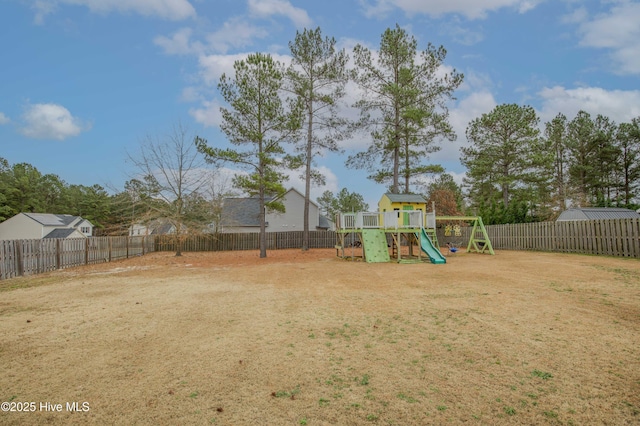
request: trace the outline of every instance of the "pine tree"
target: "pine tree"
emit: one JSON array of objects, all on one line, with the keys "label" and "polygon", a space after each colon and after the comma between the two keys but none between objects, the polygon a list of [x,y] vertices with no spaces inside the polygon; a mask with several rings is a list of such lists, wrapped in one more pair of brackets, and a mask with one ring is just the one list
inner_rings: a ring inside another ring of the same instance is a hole
[{"label": "pine tree", "polygon": [[400,193],[400,177],[404,178],[403,192],[410,193],[411,177],[430,173],[440,173],[444,170],[438,166],[422,165],[423,160],[440,148],[433,143],[437,138],[454,140],[456,136],[448,122],[448,111],[446,102],[453,99],[453,91],[462,83],[463,75],[453,71],[443,75],[441,67],[446,56],[446,50],[441,46],[437,48],[430,44],[418,55],[416,39],[397,25],[395,29],[388,29],[383,33],[377,60],[369,49],[361,45],[354,47],[355,79],[362,91],[362,98],[354,105],[361,109],[361,124],[371,130],[372,141],[368,149],[348,158],[347,163],[348,167],[363,168],[373,173],[368,178],[380,183],[390,183],[391,193]]},{"label": "pine tree", "polygon": [[[529,214],[539,215],[535,210],[541,204],[545,203],[543,196],[548,189],[553,163],[553,152],[549,152],[542,139],[538,127],[539,119],[532,107],[512,104],[498,105],[493,111],[471,121],[467,128],[466,134],[471,146],[463,147],[461,161],[468,169],[465,183],[471,187],[470,193],[475,205],[497,205],[504,212],[502,221],[523,220],[520,204],[524,202],[528,205]],[[511,207],[511,202],[515,202],[519,205]]]},{"label": "pine tree", "polygon": [[[281,160],[287,155],[281,143],[296,140],[296,133],[300,127],[300,110],[294,106],[287,110],[281,97],[284,77],[284,67],[269,55],[256,53],[234,63],[235,74],[233,78],[223,74],[218,85],[221,95],[231,108],[221,108],[223,122],[221,128],[233,145],[246,148],[243,150],[225,149],[209,146],[205,139],[196,136],[195,142],[199,151],[203,153],[209,162],[230,162],[248,170],[248,175],[239,174],[234,177],[234,185],[259,200],[260,246],[260,258],[266,257],[266,234],[265,211],[269,197],[276,197],[285,194],[284,182],[287,176],[281,171],[287,164]],[[284,211],[284,205],[276,201],[268,204],[269,209]]]},{"label": "pine tree", "polygon": [[342,50],[338,51],[335,46],[336,42],[334,38],[323,37],[319,27],[314,30],[305,30],[301,33],[297,32],[294,41],[289,43],[292,59],[292,63],[286,74],[290,85],[289,90],[297,97],[304,111],[306,136],[297,148],[301,153],[300,159],[303,165],[303,177],[305,182],[304,203],[303,238],[302,249],[309,250],[309,212],[311,183],[324,184],[324,177],[318,171],[313,169],[314,156],[325,151],[339,151],[338,143],[350,134],[347,120],[338,114],[338,102],[344,95],[344,89],[349,78],[346,67],[349,56]]}]

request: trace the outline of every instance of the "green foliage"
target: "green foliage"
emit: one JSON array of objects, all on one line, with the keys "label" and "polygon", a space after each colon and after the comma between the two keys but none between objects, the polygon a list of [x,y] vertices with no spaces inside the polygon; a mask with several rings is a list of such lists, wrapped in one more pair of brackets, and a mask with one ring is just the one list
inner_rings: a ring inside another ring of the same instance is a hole
[{"label": "green foliage", "polygon": [[56,175],[52,174],[42,175],[34,165],[26,163],[11,165],[4,159],[0,157],[0,221],[5,220],[21,212],[64,214],[77,215],[89,220],[97,227],[102,227],[107,222],[110,215],[110,195],[99,185],[86,186],[82,185],[68,185]]},{"label": "green foliage", "polygon": [[317,199],[321,211],[328,217],[333,220],[333,219],[337,213],[354,212],[359,212],[368,211],[369,207],[367,203],[365,203],[362,195],[354,192],[349,192],[346,188],[342,188],[335,197],[331,191],[326,191]]},{"label": "green foliage", "polygon": [[567,133],[567,118],[562,114],[558,114],[552,121],[545,124],[545,133],[546,145],[551,149],[554,154],[554,163],[553,188],[555,195],[555,204],[560,212],[566,208],[568,197],[568,189],[567,170],[568,166]]},{"label": "green foliage", "polygon": [[294,41],[289,43],[292,59],[292,63],[287,72],[288,90],[296,96],[298,105],[304,117],[303,125],[306,129],[306,134],[297,146],[299,163],[293,168],[303,168],[302,176],[305,182],[303,224],[303,251],[309,248],[309,213],[311,183],[324,184],[324,176],[314,168],[314,156],[325,151],[339,151],[338,142],[350,136],[348,120],[338,114],[338,102],[345,94],[344,89],[349,77],[346,68],[348,57],[344,50],[336,51],[334,38],[323,37],[319,27],[314,30],[305,29],[302,33],[297,32]]},{"label": "green foliage", "polygon": [[346,166],[367,169],[373,173],[369,178],[381,183],[390,183],[392,193],[400,192],[400,177],[404,180],[403,192],[409,193],[412,177],[444,171],[438,166],[423,166],[422,161],[440,148],[434,144],[436,138],[454,140],[456,136],[448,122],[447,100],[453,99],[453,91],[462,83],[463,75],[453,71],[443,76],[439,73],[447,52],[442,46],[437,48],[429,43],[426,49],[418,54],[416,39],[397,25],[395,29],[387,29],[382,35],[378,58],[374,60],[371,51],[362,45],[354,47],[354,60],[356,67],[354,78],[363,91],[363,96],[355,105],[361,112],[361,125],[371,130],[372,142],[368,149],[348,158]]},{"label": "green foliage", "polygon": [[[616,135],[616,139],[619,150],[618,165],[618,174],[621,178],[620,184],[621,184],[622,195],[620,201],[624,207],[636,209],[640,200],[640,116],[634,119],[629,123],[623,123],[619,125]],[[636,204],[632,203],[635,198]]]},{"label": "green foliage", "polygon": [[531,372],[531,374],[532,376],[542,378],[540,379],[547,380],[554,377],[553,376],[551,373],[545,372],[536,369]]},{"label": "green foliage", "polygon": [[[493,111],[471,121],[465,133],[472,146],[463,147],[461,161],[468,169],[465,183],[470,189],[469,193],[472,204],[484,218],[487,207],[490,211],[495,210],[496,223],[504,223],[509,220],[522,221],[528,216],[538,216],[539,206],[549,204],[548,196],[553,168],[553,153],[549,150],[538,129],[539,120],[533,107],[511,104],[498,105]],[[521,211],[526,206],[527,213],[523,215]]]},{"label": "green foliage", "polygon": [[[205,139],[196,136],[195,141],[198,151],[204,154],[208,162],[229,162],[249,171],[247,175],[237,174],[234,179],[234,185],[250,195],[259,197],[260,211],[264,212],[266,206],[278,211],[284,211],[284,206],[278,202],[266,203],[267,197],[282,195],[286,191],[282,183],[287,179],[283,171],[289,163],[281,143],[295,140],[301,125],[301,117],[299,104],[289,100],[287,109],[281,96],[283,87],[284,71],[283,66],[269,55],[256,53],[234,63],[235,74],[233,78],[223,74],[218,85],[218,89],[230,108],[221,108],[223,122],[221,128],[231,143],[245,150],[209,146]],[[266,229],[264,213],[260,217],[260,257],[266,257]]]}]

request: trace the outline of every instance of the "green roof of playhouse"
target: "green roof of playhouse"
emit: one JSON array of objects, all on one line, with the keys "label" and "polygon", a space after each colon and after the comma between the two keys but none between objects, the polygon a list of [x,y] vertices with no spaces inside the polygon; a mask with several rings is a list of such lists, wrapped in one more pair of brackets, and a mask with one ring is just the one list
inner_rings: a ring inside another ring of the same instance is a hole
[{"label": "green roof of playhouse", "polygon": [[385,193],[384,195],[392,202],[398,202],[403,203],[401,202],[418,203],[426,203],[427,201],[421,195],[411,194],[401,194]]}]

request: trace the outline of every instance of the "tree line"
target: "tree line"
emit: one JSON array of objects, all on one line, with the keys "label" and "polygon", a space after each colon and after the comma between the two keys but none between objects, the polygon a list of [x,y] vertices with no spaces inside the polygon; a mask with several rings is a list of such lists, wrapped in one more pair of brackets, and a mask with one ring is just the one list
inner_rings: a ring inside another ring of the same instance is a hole
[{"label": "tree line", "polygon": [[504,103],[470,122],[466,130],[466,137],[470,144],[462,149],[461,162],[468,169],[464,184],[467,191],[468,208],[482,216],[486,223],[519,223],[554,219],[562,211],[569,207],[621,207],[633,209],[640,208],[640,117],[618,124],[609,118],[600,114],[594,117],[584,110],[571,119],[560,113],[540,129],[540,119],[532,107]]},{"label": "tree line", "polygon": [[111,197],[103,187],[97,184],[91,186],[68,184],[55,174],[43,174],[33,165],[25,163],[10,164],[5,158],[0,158],[0,222],[22,212],[56,212],[80,216],[89,220],[94,223],[107,223],[112,213]]},{"label": "tree line", "polygon": [[[284,209],[277,197],[285,193],[287,174],[299,172],[305,183],[305,219],[303,249],[308,249],[308,217],[311,185],[323,184],[325,178],[316,166],[316,158],[328,152],[343,153],[342,142],[362,133],[370,141],[365,150],[346,157],[345,166],[369,171],[369,179],[386,186],[391,193],[421,193],[436,206],[439,215],[478,214],[487,224],[548,220],[569,205],[637,207],[640,188],[639,135],[640,117],[620,125],[601,115],[593,117],[583,110],[570,120],[561,114],[542,127],[533,107],[510,104],[500,105],[470,122],[465,132],[468,145],[461,150],[461,161],[468,171],[462,187],[428,158],[444,141],[457,139],[449,120],[448,105],[465,76],[443,66],[447,50],[430,44],[420,51],[414,37],[398,26],[384,30],[377,53],[362,45],[355,46],[352,59],[318,28],[299,32],[289,44],[292,61],[287,67],[266,53],[255,53],[235,62],[232,73],[221,76],[217,87],[226,104],[221,109],[221,129],[233,147],[216,146],[200,136],[189,137],[180,125],[165,137],[144,139],[138,152],[128,155],[136,173],[116,195],[110,195],[100,186],[68,185],[54,175],[42,175],[29,164],[0,164],[0,219],[22,211],[55,211],[84,216],[109,233],[123,233],[131,223],[165,217],[178,229],[201,229],[202,223],[219,223],[222,198],[234,194],[204,169],[204,162],[218,166],[229,162],[242,171],[233,178],[233,187],[260,200],[261,242],[266,231],[264,211]],[[338,210],[367,209],[361,195],[343,189],[337,194],[326,193],[317,201],[328,217]],[[355,84],[359,98],[351,105],[344,105],[348,83]],[[261,256],[266,256],[266,246],[261,244]]]}]

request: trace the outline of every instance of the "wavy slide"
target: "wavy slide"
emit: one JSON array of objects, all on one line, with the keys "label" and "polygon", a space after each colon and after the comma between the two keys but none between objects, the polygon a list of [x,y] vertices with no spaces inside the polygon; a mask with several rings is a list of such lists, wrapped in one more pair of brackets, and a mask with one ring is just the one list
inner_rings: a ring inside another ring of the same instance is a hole
[{"label": "wavy slide", "polygon": [[431,240],[426,233],[423,227],[419,236],[420,237],[421,247],[422,251],[426,253],[429,257],[432,264],[445,264],[446,260],[440,251],[432,244]]}]

